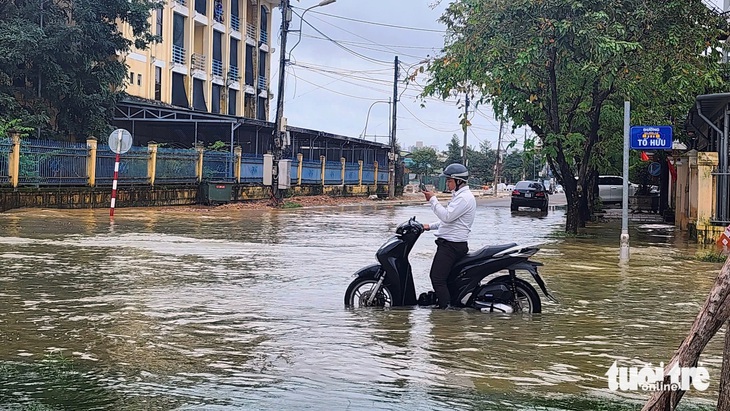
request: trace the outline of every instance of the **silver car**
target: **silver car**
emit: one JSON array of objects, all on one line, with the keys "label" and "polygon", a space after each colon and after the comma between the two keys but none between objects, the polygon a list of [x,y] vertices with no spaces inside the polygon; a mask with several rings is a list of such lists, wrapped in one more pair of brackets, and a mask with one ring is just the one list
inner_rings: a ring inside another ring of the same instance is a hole
[{"label": "silver car", "polygon": [[[598,181],[598,186],[599,190],[598,194],[600,199],[603,203],[621,203],[623,199],[623,177],[619,176],[599,176]],[[637,190],[637,185],[629,182],[629,196],[633,196]]]}]

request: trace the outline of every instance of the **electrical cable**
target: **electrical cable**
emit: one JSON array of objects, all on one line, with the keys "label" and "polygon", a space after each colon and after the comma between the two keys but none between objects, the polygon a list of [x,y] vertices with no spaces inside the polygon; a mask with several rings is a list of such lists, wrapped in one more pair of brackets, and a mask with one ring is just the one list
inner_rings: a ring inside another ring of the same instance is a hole
[{"label": "electrical cable", "polygon": [[[350,18],[342,16],[334,15],[317,11],[312,11],[312,13],[340,19],[350,21],[379,26],[386,27],[408,30],[428,32],[438,33],[442,34],[446,34],[446,30],[441,30],[421,28],[404,26],[394,25],[392,24],[375,22]],[[291,7],[295,8],[299,9],[299,7]]]}]

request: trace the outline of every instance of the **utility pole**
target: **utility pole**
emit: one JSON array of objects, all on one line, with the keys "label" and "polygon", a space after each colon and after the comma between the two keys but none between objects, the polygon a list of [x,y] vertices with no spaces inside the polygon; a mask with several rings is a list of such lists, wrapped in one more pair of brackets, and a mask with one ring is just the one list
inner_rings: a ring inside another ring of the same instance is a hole
[{"label": "utility pole", "polygon": [[463,140],[463,150],[462,157],[464,166],[468,167],[467,150],[467,142],[468,120],[469,106],[470,102],[469,97],[469,93],[467,90],[465,101],[465,108],[463,124],[463,133],[464,131]]},{"label": "utility pole", "polygon": [[500,118],[500,124],[498,137],[497,152],[495,167],[495,179],[493,193],[495,197],[498,195],[498,186],[500,181],[501,163],[501,145],[503,125],[503,119]]},{"label": "utility pole", "polygon": [[522,165],[523,163],[522,172],[522,180],[525,180],[526,176],[525,154],[525,149],[524,149],[526,142],[527,130],[526,128],[524,132],[523,143],[523,158]]},{"label": "utility pole", "polygon": [[395,56],[394,63],[394,76],[393,97],[392,124],[390,142],[391,149],[389,161],[389,198],[395,198],[395,180],[396,174],[395,169],[397,160],[395,151],[396,143],[396,129],[398,97],[399,63],[398,56]]},{"label": "utility pole", "polygon": [[283,151],[286,147],[286,125],[283,118],[286,56],[287,35],[289,30],[289,25],[291,17],[289,0],[281,0],[280,7],[282,15],[281,28],[281,42],[279,72],[279,78],[277,94],[277,103],[275,123],[275,129],[273,132],[273,139],[274,145],[273,149],[272,186],[272,192],[273,198],[278,206],[283,198],[283,192],[279,190],[279,161],[282,159]]}]

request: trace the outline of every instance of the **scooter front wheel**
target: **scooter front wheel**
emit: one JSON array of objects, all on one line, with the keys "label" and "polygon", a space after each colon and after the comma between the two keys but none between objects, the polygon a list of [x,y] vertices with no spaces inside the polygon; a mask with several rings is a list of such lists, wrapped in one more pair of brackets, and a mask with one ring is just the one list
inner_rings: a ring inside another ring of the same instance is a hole
[{"label": "scooter front wheel", "polygon": [[346,307],[354,308],[367,307],[391,307],[393,303],[393,299],[392,294],[388,287],[382,284],[378,287],[379,280],[372,278],[366,279],[360,278],[356,278],[349,286],[346,292],[344,301]]}]

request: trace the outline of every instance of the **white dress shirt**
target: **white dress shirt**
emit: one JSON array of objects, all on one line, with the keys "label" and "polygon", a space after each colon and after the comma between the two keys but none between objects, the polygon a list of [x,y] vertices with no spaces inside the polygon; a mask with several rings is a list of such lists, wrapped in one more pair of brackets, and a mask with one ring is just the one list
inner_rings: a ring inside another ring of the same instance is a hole
[{"label": "white dress shirt", "polygon": [[476,201],[468,186],[465,184],[462,188],[452,193],[452,198],[445,208],[441,205],[435,195],[430,198],[429,203],[433,211],[440,221],[429,224],[429,230],[435,230],[434,236],[453,242],[467,242],[470,231],[475,218],[476,208]]}]

